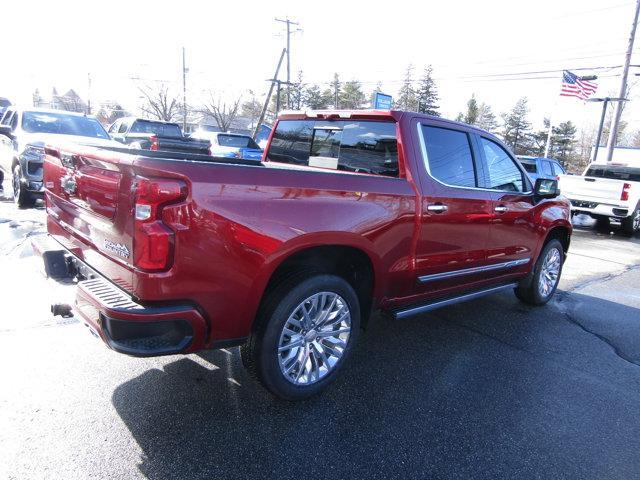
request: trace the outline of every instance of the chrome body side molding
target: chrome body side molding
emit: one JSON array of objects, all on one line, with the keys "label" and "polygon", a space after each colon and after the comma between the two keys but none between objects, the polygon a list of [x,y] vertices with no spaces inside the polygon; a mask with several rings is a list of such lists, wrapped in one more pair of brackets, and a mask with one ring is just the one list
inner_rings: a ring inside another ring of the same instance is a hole
[{"label": "chrome body side molding", "polygon": [[441,280],[461,276],[497,270],[509,269],[524,265],[529,263],[531,259],[527,258],[525,259],[520,259],[486,266],[463,269],[421,276],[417,278],[420,283],[426,283],[432,281]]}]

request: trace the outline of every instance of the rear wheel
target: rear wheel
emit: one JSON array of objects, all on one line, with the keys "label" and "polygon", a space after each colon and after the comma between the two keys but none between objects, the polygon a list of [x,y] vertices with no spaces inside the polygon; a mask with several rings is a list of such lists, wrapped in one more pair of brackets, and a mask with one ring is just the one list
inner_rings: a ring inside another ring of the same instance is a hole
[{"label": "rear wheel", "polygon": [[26,208],[34,206],[34,200],[30,193],[25,189],[22,183],[22,173],[20,165],[16,165],[13,170],[12,185],[13,189],[14,201],[19,208]]},{"label": "rear wheel", "polygon": [[544,247],[534,267],[531,277],[523,281],[515,290],[516,296],[524,302],[534,305],[542,305],[548,302],[555,292],[560,279],[562,268],[564,261],[564,251],[561,243],[556,239],[552,239]]},{"label": "rear wheel", "polygon": [[632,234],[640,230],[640,205],[638,205],[633,213],[629,216],[623,219],[621,223],[622,228],[625,233]]},{"label": "rear wheel", "polygon": [[318,393],[334,381],[355,344],[360,324],[360,312],[358,299],[351,285],[341,278],[333,275],[315,275],[310,277],[293,279],[277,288],[269,295],[255,330],[248,342],[241,350],[243,362],[251,374],[255,377],[273,394],[287,400],[300,400]]}]

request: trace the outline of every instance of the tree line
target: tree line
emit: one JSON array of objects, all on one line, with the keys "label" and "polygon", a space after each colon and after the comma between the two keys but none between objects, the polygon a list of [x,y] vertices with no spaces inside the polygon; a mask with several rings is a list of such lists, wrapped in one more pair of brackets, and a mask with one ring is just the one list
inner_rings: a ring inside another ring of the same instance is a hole
[{"label": "tree line", "polygon": [[[173,92],[164,84],[153,86],[139,87],[141,103],[139,109],[148,117],[166,121],[181,121],[186,110],[190,123],[198,117],[207,119],[226,132],[239,116],[253,123],[258,122],[263,106],[262,101],[250,90],[245,94],[230,98],[211,93],[195,105],[183,105],[178,92]],[[335,72],[333,78],[325,83],[310,83],[305,81],[303,72],[299,71],[294,82],[287,89],[284,85],[279,94],[273,95],[267,109],[265,121],[272,123],[279,109],[351,109],[372,108],[376,92],[383,92],[380,81],[373,90],[367,92],[358,79],[344,80]],[[529,119],[528,98],[519,98],[510,110],[496,115],[488,102],[482,101],[473,94],[467,102],[465,110],[456,116],[455,120],[469,124],[497,135],[518,155],[544,156],[549,126],[549,119],[544,119],[542,130],[534,130]],[[440,116],[440,97],[431,65],[426,65],[416,74],[412,64],[407,67],[399,89],[394,96],[393,108]],[[594,128],[584,128],[579,131],[572,121],[564,121],[553,125],[549,156],[559,159],[565,166],[575,170],[582,168],[588,161],[595,134]],[[103,102],[95,113],[103,123],[109,123],[126,114],[125,109],[117,102]],[[84,104],[73,90],[63,96],[56,96],[55,88],[53,99],[58,99],[59,108],[65,109],[68,103],[74,108],[84,108]],[[631,135],[625,135],[626,122],[622,121],[620,131],[620,138],[624,144],[640,147],[640,130]],[[611,111],[601,138],[607,139],[611,117]],[[34,106],[41,98],[37,90],[34,94]]]}]

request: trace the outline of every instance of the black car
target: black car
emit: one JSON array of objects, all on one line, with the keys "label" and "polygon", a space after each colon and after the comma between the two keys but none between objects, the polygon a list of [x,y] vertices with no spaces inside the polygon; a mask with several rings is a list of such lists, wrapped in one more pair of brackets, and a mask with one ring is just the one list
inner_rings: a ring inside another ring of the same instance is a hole
[{"label": "black car", "polygon": [[61,144],[76,143],[104,147],[116,147],[120,145],[110,139],[108,134],[99,122],[93,117],[78,113],[56,110],[29,108],[24,109],[9,107],[0,121],[0,178],[3,171],[11,175],[15,202],[20,207],[32,206],[35,200],[43,196],[43,170],[44,148],[45,144]]},{"label": "black car", "polygon": [[109,127],[108,132],[114,140],[128,145],[132,148],[146,150],[166,151],[180,153],[209,155],[211,145],[209,141],[184,136],[179,125],[175,123],[131,117],[125,117],[116,121]]}]

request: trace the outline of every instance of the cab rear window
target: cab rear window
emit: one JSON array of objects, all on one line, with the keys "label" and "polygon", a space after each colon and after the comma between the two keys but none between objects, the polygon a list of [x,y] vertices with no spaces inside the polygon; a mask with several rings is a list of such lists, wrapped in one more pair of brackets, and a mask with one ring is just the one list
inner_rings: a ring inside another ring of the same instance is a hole
[{"label": "cab rear window", "polygon": [[627,180],[636,182],[640,182],[640,168],[639,168],[608,166],[593,166],[588,169],[585,176],[592,177],[596,177],[623,180]]},{"label": "cab rear window", "polygon": [[332,120],[282,120],[278,124],[273,136],[267,155],[268,160],[276,162],[317,167],[345,171],[397,177],[399,172],[397,146],[396,123],[388,121]]}]

